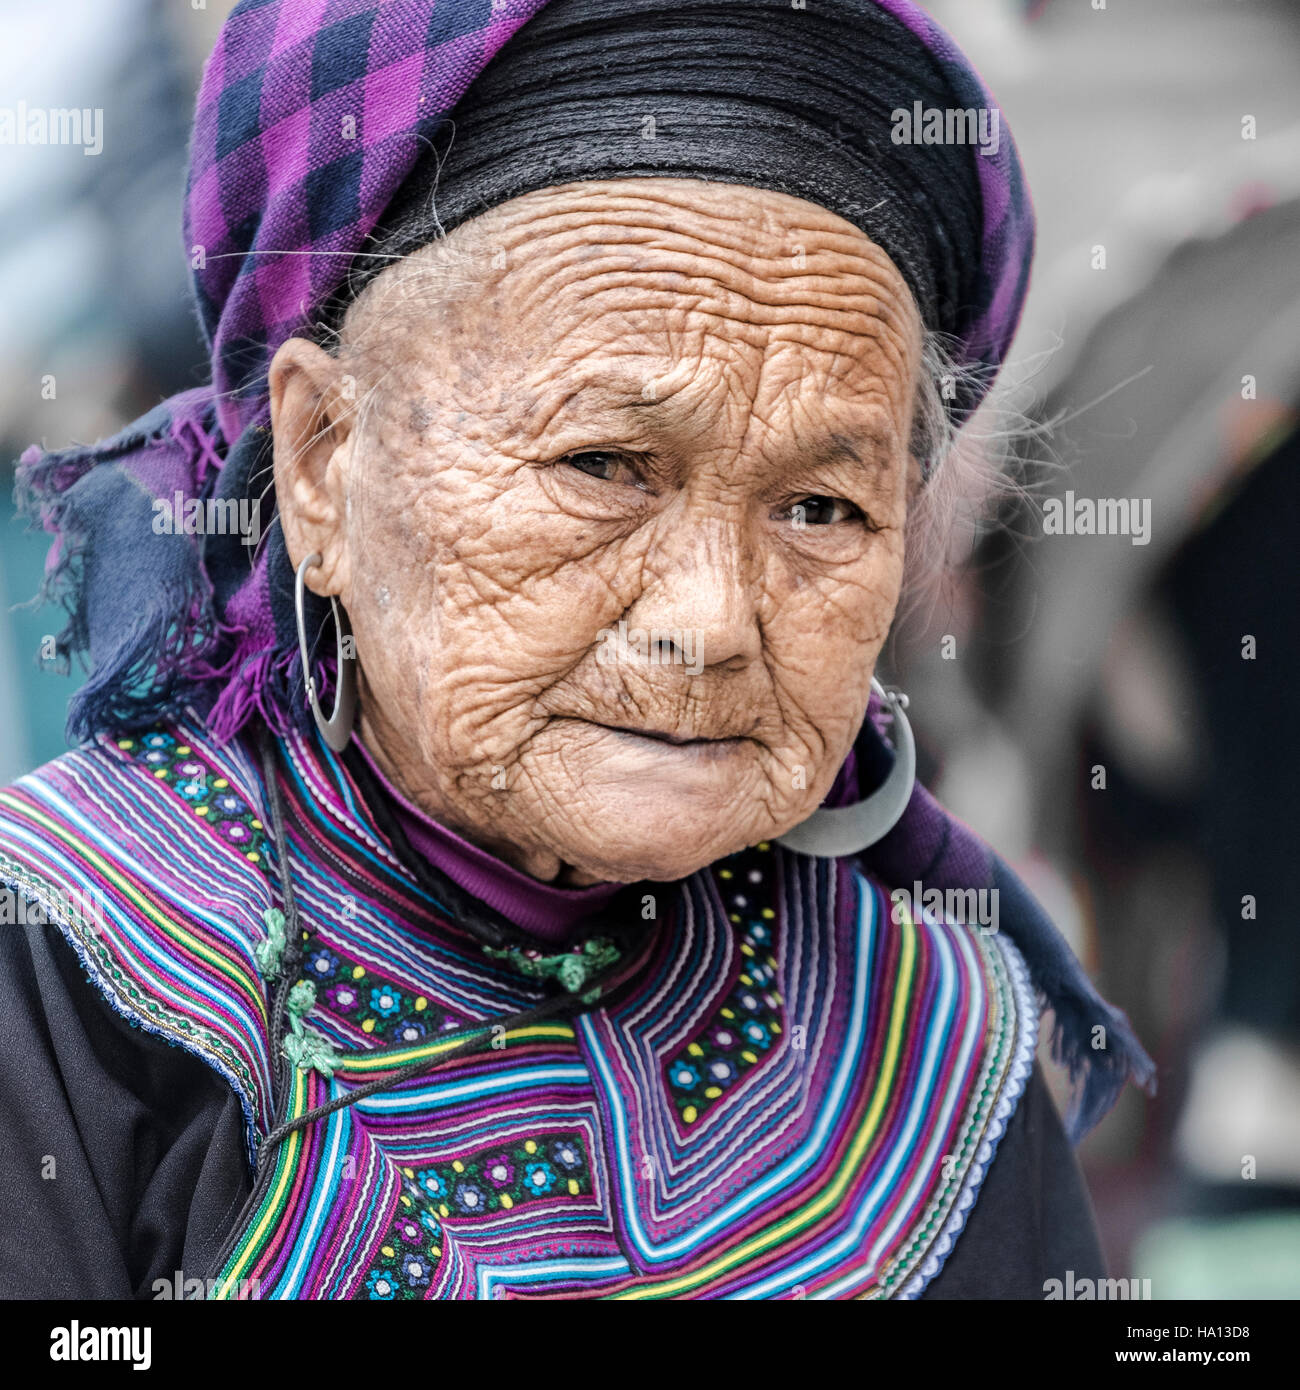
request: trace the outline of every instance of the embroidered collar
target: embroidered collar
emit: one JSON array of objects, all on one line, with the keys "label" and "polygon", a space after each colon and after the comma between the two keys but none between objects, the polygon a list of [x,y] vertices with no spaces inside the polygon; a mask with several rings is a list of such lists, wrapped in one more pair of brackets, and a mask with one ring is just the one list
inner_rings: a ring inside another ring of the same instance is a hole
[{"label": "embroidered collar", "polygon": [[[651,904],[652,956],[626,993],[578,1018],[505,1029],[487,1049],[386,1087],[293,1132],[259,1166],[253,1199],[232,1228],[221,1272],[226,1295],[380,1299],[483,1297],[914,1297],[937,1272],[960,1232],[1032,1063],[1038,1018],[1024,967],[1013,943],[928,917],[895,919],[887,893],[848,862],[811,860],[765,844],[713,866]],[[528,1005],[537,985],[491,957],[396,860],[336,763],[291,740],[282,747],[288,863],[308,940],[295,993],[303,1043],[292,1061],[270,1055],[271,1016],[262,966],[279,901],[264,789],[255,752],[241,741],[219,749],[194,725],[83,746],[0,795],[0,872],[46,898],[97,986],[120,1012],[218,1068],[245,1098],[254,1136],[392,1075],[401,1058],[437,1057],[450,1036]],[[88,931],[57,907],[57,892],[94,888],[104,895],[103,923]]]}]

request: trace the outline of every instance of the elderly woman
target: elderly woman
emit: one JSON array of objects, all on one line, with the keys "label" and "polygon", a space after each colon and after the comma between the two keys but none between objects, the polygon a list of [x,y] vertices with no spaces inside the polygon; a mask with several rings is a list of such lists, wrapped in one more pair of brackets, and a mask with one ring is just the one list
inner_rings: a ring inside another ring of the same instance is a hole
[{"label": "elderly woman", "polygon": [[1006,350],[1027,284],[1032,224],[1014,148],[991,98],[944,34],[908,0],[506,0],[246,2],[229,19],[206,71],[193,139],[186,230],[214,379],[95,448],[24,458],[22,487],[56,540],[48,586],[71,607],[63,650],[86,650],[93,670],[71,714],[82,745],[0,794],[0,868],[28,930],[5,933],[5,1293],[306,1298],[786,1298],[1043,1297],[1051,1279],[1102,1272],[1087,1197],[1035,1060],[1040,995],[1056,1011],[1055,1049],[1076,1080],[1076,1135],[1151,1064],[1006,865],[917,786],[903,701],[872,685],[914,547],[942,494],[945,443],[982,397]]}]

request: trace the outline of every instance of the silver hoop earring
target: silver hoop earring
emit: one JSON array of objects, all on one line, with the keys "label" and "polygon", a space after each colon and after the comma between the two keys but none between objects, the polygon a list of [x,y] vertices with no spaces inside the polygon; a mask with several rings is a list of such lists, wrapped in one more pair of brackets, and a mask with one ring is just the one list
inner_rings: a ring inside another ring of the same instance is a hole
[{"label": "silver hoop earring", "polygon": [[892,710],[893,724],[894,763],[883,784],[864,800],[843,808],[821,808],[776,841],[784,847],[813,857],[836,858],[856,854],[881,840],[900,820],[910,800],[915,782],[916,758],[914,738],[905,714],[908,698],[900,692],[888,691],[873,677],[871,687]]},{"label": "silver hoop earring", "polygon": [[357,688],[354,657],[346,654],[346,644],[351,635],[346,615],[334,596],[329,598],[336,631],[337,674],[334,709],[327,719],[320,706],[315,679],[311,671],[305,627],[305,572],[323,562],[320,553],[313,553],[305,558],[297,569],[295,589],[295,604],[300,653],[307,695],[318,730],[332,751],[341,752],[350,741],[356,706]]}]

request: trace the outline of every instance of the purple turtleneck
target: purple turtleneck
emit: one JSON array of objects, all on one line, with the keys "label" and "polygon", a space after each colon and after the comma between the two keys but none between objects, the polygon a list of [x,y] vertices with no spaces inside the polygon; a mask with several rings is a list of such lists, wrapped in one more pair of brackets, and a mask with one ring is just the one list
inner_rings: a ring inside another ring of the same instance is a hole
[{"label": "purple turtleneck", "polygon": [[[617,882],[604,882],[580,888],[563,888],[529,876],[438,823],[404,797],[384,775],[358,736],[354,736],[354,742],[387,795],[413,848],[465,890],[514,922],[518,927],[549,943],[562,943],[576,924],[614,896],[622,885]],[[842,806],[857,796],[855,758],[851,751],[823,805]]]}]

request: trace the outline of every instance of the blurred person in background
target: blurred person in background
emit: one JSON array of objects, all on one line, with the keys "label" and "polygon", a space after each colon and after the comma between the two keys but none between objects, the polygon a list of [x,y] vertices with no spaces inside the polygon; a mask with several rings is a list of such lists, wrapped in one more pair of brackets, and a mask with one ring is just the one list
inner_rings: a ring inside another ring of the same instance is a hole
[{"label": "blurred person in background", "polygon": [[[1297,743],[1287,726],[1297,619],[1291,527],[1300,334],[1295,269],[1300,262],[1300,112],[1294,76],[1300,64],[1300,16],[1283,3],[1080,7],[981,2],[936,6],[995,77],[1029,145],[1071,150],[1066,160],[1043,159],[1037,201],[1045,243],[1059,248],[1038,273],[1019,346],[1039,401],[1028,408],[1052,430],[1032,443],[1024,474],[1036,501],[1003,514],[1004,529],[983,541],[955,609],[900,646],[900,680],[921,666],[941,690],[935,658],[944,627],[962,634],[946,721],[934,731],[944,797],[1003,843],[1025,846],[1019,865],[1105,979],[1141,982],[1125,1000],[1143,1034],[1158,1041],[1162,1097],[1145,1112],[1129,1106],[1083,1150],[1114,1268],[1151,1278],[1154,1297],[1293,1297],[1300,1294],[1300,1242],[1296,1232],[1300,976],[1289,848],[1294,835]],[[1142,545],[1123,536],[1046,534],[1043,506],[1067,497],[1148,502],[1152,528]],[[999,827],[984,818],[995,804],[966,795],[994,757],[1007,769]],[[1163,76],[1158,100],[1143,78]]]}]

